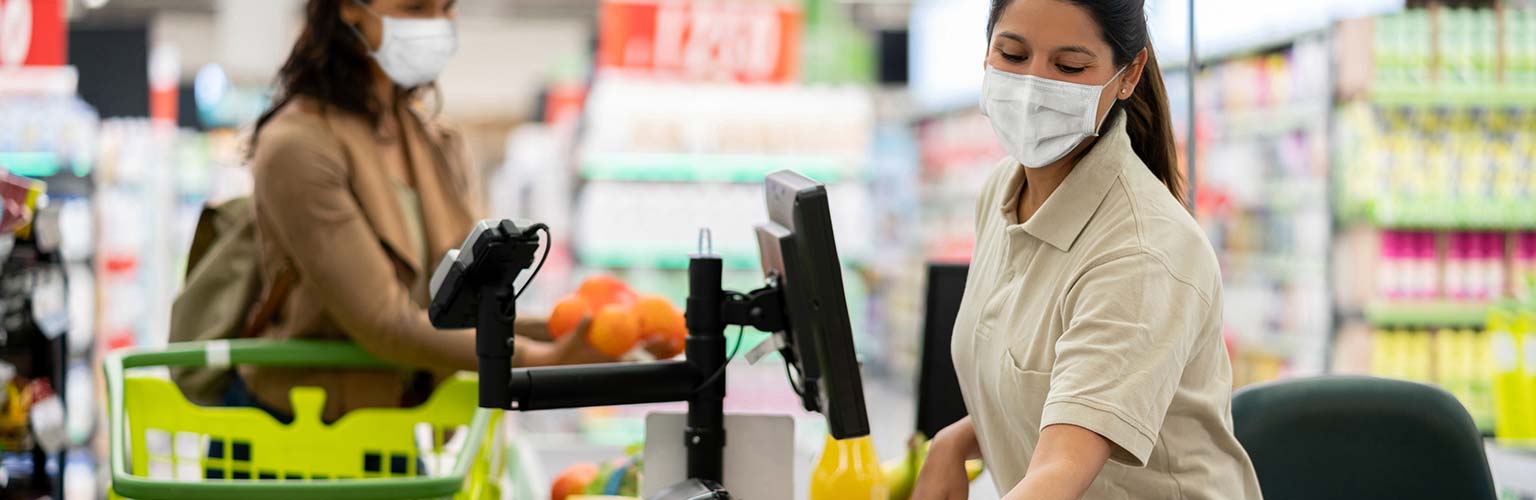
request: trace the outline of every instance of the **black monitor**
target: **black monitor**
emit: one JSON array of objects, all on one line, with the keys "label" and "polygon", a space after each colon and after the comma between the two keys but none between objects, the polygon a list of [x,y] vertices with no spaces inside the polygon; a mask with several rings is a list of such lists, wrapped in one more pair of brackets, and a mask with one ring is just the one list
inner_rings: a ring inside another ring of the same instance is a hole
[{"label": "black monitor", "polygon": [[779,171],[766,179],[766,200],[770,221],[756,227],[763,270],[769,281],[781,288],[786,320],[784,334],[789,345],[786,360],[799,370],[800,378],[795,384],[806,410],[823,413],[833,438],[842,439],[866,436],[870,431],[842,279],[842,271],[835,243],[826,187],[793,171]]},{"label": "black monitor", "polygon": [[957,263],[936,263],[928,265],[926,301],[917,386],[917,430],[931,439],[941,430],[966,416],[967,411],[958,382],[951,355],[951,338],[965,288],[969,265]]}]

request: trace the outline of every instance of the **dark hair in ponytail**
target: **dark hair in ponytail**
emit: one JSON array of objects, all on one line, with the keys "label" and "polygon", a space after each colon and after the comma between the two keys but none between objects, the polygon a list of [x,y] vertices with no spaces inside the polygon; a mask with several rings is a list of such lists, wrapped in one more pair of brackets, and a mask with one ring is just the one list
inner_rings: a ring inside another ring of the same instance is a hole
[{"label": "dark hair in ponytail", "polygon": [[[1115,109],[1124,109],[1126,116],[1126,128],[1134,151],[1158,179],[1164,183],[1177,200],[1185,202],[1183,173],[1179,168],[1167,94],[1161,72],[1151,45],[1144,7],[1144,0],[1061,0],[1087,10],[1096,23],[1105,42],[1112,48],[1114,64],[1118,67],[1123,67],[1133,62],[1140,51],[1146,50],[1147,58],[1139,83],[1130,99],[1116,102]],[[988,44],[1002,12],[1013,0],[992,0],[987,30]]]},{"label": "dark hair in ponytail", "polygon": [[[342,19],[341,8],[344,2],[359,1],[364,4],[372,4],[372,0],[309,0],[306,5],[304,27],[285,63],[278,72],[273,104],[257,120],[250,139],[248,154],[253,154],[260,131],[277,113],[297,96],[306,96],[316,99],[325,106],[360,115],[375,123],[385,111],[384,106],[372,93],[374,76],[369,50],[357,32]],[[404,99],[410,99],[425,86],[407,90]]]}]

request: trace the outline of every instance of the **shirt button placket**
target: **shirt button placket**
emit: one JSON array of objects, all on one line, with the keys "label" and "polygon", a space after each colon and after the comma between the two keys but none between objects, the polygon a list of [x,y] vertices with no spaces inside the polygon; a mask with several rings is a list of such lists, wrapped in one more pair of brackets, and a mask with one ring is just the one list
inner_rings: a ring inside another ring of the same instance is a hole
[{"label": "shirt button placket", "polygon": [[1024,231],[1022,226],[1009,227],[1009,244],[1010,248],[1007,275],[1010,281],[1026,271],[1029,265],[1038,249],[1038,240]]}]

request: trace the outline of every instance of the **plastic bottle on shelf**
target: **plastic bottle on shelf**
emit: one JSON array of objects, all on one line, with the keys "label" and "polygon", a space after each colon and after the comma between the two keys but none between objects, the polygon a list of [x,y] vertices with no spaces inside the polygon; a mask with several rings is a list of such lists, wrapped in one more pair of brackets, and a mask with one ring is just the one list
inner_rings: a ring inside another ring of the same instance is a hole
[{"label": "plastic bottle on shelf", "polygon": [[1414,355],[1413,362],[1417,375],[1416,379],[1422,383],[1433,384],[1438,382],[1434,367],[1434,355],[1435,351],[1434,334],[1432,330],[1425,329],[1416,332],[1414,343]]},{"label": "plastic bottle on shelf", "polygon": [[1435,233],[1419,232],[1413,234],[1413,275],[1415,279],[1413,283],[1413,299],[1420,301],[1426,301],[1435,297],[1439,290],[1439,280],[1438,265],[1435,265]]},{"label": "plastic bottle on shelf", "polygon": [[1452,240],[1452,248],[1449,262],[1456,262],[1456,284],[1455,293],[1450,294],[1451,301],[1476,301],[1479,291],[1482,287],[1481,261],[1478,254],[1479,246],[1477,233],[1456,233]]},{"label": "plastic bottle on shelf", "polygon": [[1416,332],[1410,328],[1396,331],[1394,344],[1393,361],[1395,376],[1400,379],[1409,380],[1417,380],[1417,373],[1415,366],[1414,338]]},{"label": "plastic bottle on shelf", "polygon": [[[1536,233],[1525,233],[1525,274],[1519,278],[1525,285],[1525,298],[1530,299],[1536,299]],[[1536,173],[1531,173],[1531,178],[1536,178]]]},{"label": "plastic bottle on shelf", "polygon": [[1491,420],[1491,411],[1486,402],[1486,385],[1488,380],[1482,372],[1482,367],[1478,363],[1486,360],[1479,357],[1479,351],[1486,351],[1486,343],[1481,341],[1480,333],[1470,328],[1462,328],[1453,333],[1457,347],[1457,361],[1464,379],[1463,389],[1467,398],[1466,404],[1476,420],[1481,423]]},{"label": "plastic bottle on shelf", "polygon": [[1469,232],[1468,237],[1468,264],[1467,268],[1468,278],[1468,285],[1467,301],[1487,301],[1487,296],[1486,292],[1487,288],[1485,266],[1486,268],[1486,240],[1481,232]]},{"label": "plastic bottle on shelf", "polygon": [[1433,232],[1423,232],[1418,235],[1418,242],[1415,255],[1418,268],[1419,282],[1417,298],[1422,299],[1429,299],[1438,298],[1441,293],[1442,272],[1438,262],[1437,235]]},{"label": "plastic bottle on shelf", "polygon": [[1500,295],[1501,290],[1498,285],[1502,278],[1502,263],[1499,257],[1502,253],[1497,247],[1497,233],[1486,232],[1479,235],[1480,246],[1479,251],[1480,271],[1483,288],[1480,294],[1480,299],[1486,301],[1497,299]]},{"label": "plastic bottle on shelf", "polygon": [[1504,233],[1490,232],[1487,236],[1487,261],[1485,270],[1488,283],[1490,299],[1501,299],[1507,296],[1508,289],[1506,283],[1508,275],[1506,267],[1506,242]]},{"label": "plastic bottle on shelf", "polygon": [[1523,301],[1530,299],[1536,292],[1536,268],[1536,233],[1528,232],[1514,233],[1515,242],[1510,277],[1514,297]]},{"label": "plastic bottle on shelf", "polygon": [[1461,364],[1460,346],[1457,342],[1458,338],[1455,330],[1448,328],[1443,328],[1433,332],[1433,353],[1435,363],[1431,363],[1433,378],[1438,385],[1457,398],[1465,406],[1469,399],[1464,387],[1465,381],[1464,370]]},{"label": "plastic bottle on shelf", "polygon": [[1536,414],[1532,413],[1532,392],[1527,384],[1528,369],[1525,365],[1525,345],[1529,340],[1519,326],[1519,320],[1511,314],[1501,312],[1491,315],[1489,321],[1489,347],[1494,363],[1494,374],[1492,388],[1495,411],[1495,435],[1502,439],[1525,439],[1536,437]]},{"label": "plastic bottle on shelf", "polygon": [[1402,238],[1401,233],[1385,229],[1381,234],[1379,255],[1380,259],[1377,274],[1377,294],[1392,300],[1400,299],[1399,287],[1405,270],[1400,259],[1400,242]]},{"label": "plastic bottle on shelf", "polygon": [[1445,298],[1452,300],[1466,300],[1468,293],[1468,263],[1467,235],[1457,232],[1453,232],[1448,235],[1449,244],[1445,267]]}]

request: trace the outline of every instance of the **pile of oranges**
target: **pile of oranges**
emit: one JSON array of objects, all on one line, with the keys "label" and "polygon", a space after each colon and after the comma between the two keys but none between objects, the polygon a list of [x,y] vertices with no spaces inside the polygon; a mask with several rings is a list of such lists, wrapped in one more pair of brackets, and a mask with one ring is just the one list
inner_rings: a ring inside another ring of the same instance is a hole
[{"label": "pile of oranges", "polygon": [[561,300],[554,309],[548,322],[551,333],[557,340],[577,330],[584,318],[591,318],[588,341],[594,348],[606,355],[616,358],[624,356],[643,342],[645,349],[658,359],[671,359],[683,353],[687,332],[684,316],[667,298],[653,295],[638,295],[624,282],[611,276],[601,275],[586,279],[573,294]]}]

